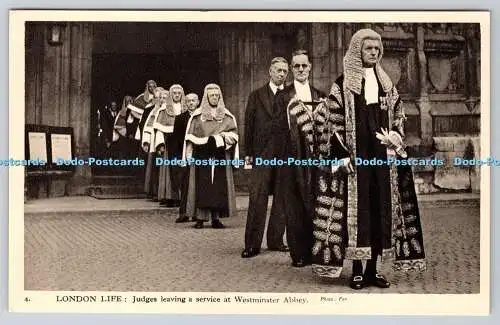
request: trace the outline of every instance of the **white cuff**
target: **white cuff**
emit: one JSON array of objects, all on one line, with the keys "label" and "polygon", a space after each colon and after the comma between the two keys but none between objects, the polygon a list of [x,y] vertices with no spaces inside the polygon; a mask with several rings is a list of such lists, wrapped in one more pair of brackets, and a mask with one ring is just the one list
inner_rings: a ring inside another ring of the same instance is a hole
[{"label": "white cuff", "polygon": [[131,111],[130,117],[131,116],[136,119],[142,119],[142,114],[135,111]]},{"label": "white cuff", "polygon": [[185,141],[189,141],[195,144],[200,145],[206,144],[208,141],[208,137],[202,137],[204,138],[197,137],[191,134],[189,134],[185,136]]},{"label": "white cuff", "polygon": [[126,135],[126,131],[127,131],[125,126],[115,126],[114,131],[118,133],[120,136],[124,137]]},{"label": "white cuff", "polygon": [[133,105],[134,104],[128,104],[127,107],[129,109],[132,111],[133,111],[142,115],[144,111],[144,109],[142,109]]},{"label": "white cuff", "polygon": [[167,133],[172,133],[174,131],[174,127],[172,126],[168,126],[155,122],[152,127],[162,132]]},{"label": "white cuff", "polygon": [[163,133],[164,132],[158,132],[157,130],[155,138],[155,142],[154,147],[157,148],[161,145],[164,144],[165,144],[165,139]]},{"label": "white cuff", "polygon": [[217,148],[224,147],[224,140],[222,136],[220,135],[217,135],[213,136],[215,140]]}]

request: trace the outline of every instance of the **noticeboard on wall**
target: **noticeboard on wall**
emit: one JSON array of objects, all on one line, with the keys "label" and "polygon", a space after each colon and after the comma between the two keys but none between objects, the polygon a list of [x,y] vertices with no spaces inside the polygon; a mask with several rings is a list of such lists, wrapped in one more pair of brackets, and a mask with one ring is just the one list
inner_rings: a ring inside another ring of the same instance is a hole
[{"label": "noticeboard on wall", "polygon": [[[61,127],[41,125],[27,124],[25,127],[25,159],[31,162],[26,166],[29,171],[54,171],[58,170],[65,171],[74,171],[74,165],[67,163],[75,157],[74,151],[75,147],[74,143],[73,130],[71,127]],[[45,162],[43,163],[37,163],[38,162]]]}]

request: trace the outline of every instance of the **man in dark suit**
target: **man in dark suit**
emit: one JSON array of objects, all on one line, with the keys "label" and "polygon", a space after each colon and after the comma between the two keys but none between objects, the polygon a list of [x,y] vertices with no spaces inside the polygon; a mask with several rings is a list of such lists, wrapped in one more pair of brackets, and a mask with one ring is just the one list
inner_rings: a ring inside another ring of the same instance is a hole
[{"label": "man in dark suit", "polygon": [[109,150],[114,141],[113,140],[114,123],[117,115],[118,114],[118,110],[116,101],[111,101],[109,107],[107,104],[104,108],[100,113],[100,125],[103,131],[106,147]]},{"label": "man in dark suit", "polygon": [[[309,77],[311,66],[307,52],[303,50],[299,50],[292,53],[291,68],[294,78],[294,82],[278,94],[275,104],[277,112],[279,112],[279,125],[275,131],[280,139],[283,150],[280,151],[280,158],[286,162],[290,157],[299,160],[313,158],[314,150],[313,119],[314,110],[321,99],[325,98],[325,94],[309,84]],[[312,219],[314,199],[315,166],[298,166],[293,164],[281,166],[278,171],[278,184],[275,194],[275,199],[280,211],[285,213],[286,221],[287,242],[290,247],[290,253],[293,267],[301,267],[311,264],[311,254],[313,239],[313,230]]]},{"label": "man in dark suit", "polygon": [[[283,88],[288,72],[288,62],[283,57],[277,57],[272,60],[269,70],[270,79],[268,83],[251,93],[248,100],[245,116],[245,131],[246,165],[252,167],[249,190],[250,194],[245,235],[245,248],[242,254],[243,259],[259,255],[264,234],[268,205],[268,196],[274,192],[276,180],[276,166],[251,166],[256,158],[271,159],[277,156],[278,149],[282,144],[275,135],[278,114],[274,110],[275,95]],[[267,232],[267,245],[270,250],[286,252],[289,248],[282,243],[285,231],[285,216],[273,200]]]}]

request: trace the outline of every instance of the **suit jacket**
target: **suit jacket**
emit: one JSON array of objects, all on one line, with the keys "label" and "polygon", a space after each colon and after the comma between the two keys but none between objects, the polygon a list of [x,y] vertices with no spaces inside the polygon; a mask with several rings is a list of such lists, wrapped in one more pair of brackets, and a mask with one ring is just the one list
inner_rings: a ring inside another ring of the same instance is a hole
[{"label": "suit jacket", "polygon": [[245,115],[245,148],[246,156],[274,158],[280,145],[276,137],[276,132],[279,117],[274,110],[274,104],[276,96],[272,91],[268,83],[257,89],[251,93],[248,99]]},{"label": "suit jacket", "polygon": [[103,134],[106,140],[112,143],[113,137],[114,124],[116,116],[120,112],[118,111],[115,112],[115,116],[113,116],[110,108],[105,108],[101,110],[101,115],[100,113],[101,119],[101,129],[103,130]]}]

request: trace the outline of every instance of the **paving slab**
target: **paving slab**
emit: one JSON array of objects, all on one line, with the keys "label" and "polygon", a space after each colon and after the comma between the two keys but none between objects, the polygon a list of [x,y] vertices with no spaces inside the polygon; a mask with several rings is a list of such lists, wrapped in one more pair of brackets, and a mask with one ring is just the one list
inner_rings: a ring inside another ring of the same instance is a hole
[{"label": "paving slab", "polygon": [[[25,215],[25,261],[25,290],[130,291],[161,292],[307,292],[353,293],[347,285],[350,274],[350,264],[346,263],[345,271],[339,280],[327,281],[314,277],[310,268],[293,268],[288,253],[272,252],[267,250],[264,238],[262,254],[251,259],[242,259],[240,255],[243,248],[246,211],[242,210],[236,215],[222,220],[228,227],[224,229],[193,229],[191,223],[175,224],[176,214],[174,209],[154,210],[133,210],[123,211],[112,209],[106,212],[68,213],[39,212]],[[389,264],[382,264],[380,269],[393,283],[389,289],[368,288],[360,293],[419,293],[454,294],[479,292],[479,206],[425,205],[421,209],[428,270],[422,273],[401,273],[392,271]],[[148,204],[142,202],[119,202],[132,206]],[[74,204],[76,199],[66,199]],[[78,198],[84,202],[89,202],[84,198]]]}]

